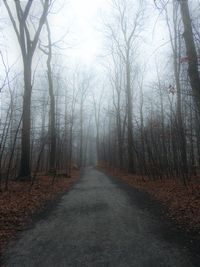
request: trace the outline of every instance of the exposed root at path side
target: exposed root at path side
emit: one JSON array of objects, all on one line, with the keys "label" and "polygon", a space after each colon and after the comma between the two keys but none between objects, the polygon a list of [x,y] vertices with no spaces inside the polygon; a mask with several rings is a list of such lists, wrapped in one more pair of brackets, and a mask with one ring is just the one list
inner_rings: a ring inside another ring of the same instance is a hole
[{"label": "exposed root at path side", "polygon": [[30,182],[10,182],[8,191],[0,193],[0,247],[0,255],[1,255],[9,241],[15,237],[18,232],[23,230],[26,223],[31,221],[31,216],[36,213],[42,210],[42,209],[48,202],[53,200],[58,194],[65,191],[78,179],[79,175],[79,171],[73,171],[71,178],[67,178],[61,177],[56,178],[52,186],[52,177],[47,176],[43,176],[38,178],[30,191]]},{"label": "exposed root at path side", "polygon": [[196,232],[200,234],[200,184],[192,184],[186,187],[177,181],[171,180],[158,180],[152,181],[148,179],[143,180],[140,176],[134,175],[119,171],[112,172],[107,169],[103,169],[107,172],[115,176],[120,178],[131,186],[132,186],[142,191],[145,191],[152,195],[155,199],[162,203],[166,208],[170,217],[177,222],[180,227],[187,231],[192,231]]}]

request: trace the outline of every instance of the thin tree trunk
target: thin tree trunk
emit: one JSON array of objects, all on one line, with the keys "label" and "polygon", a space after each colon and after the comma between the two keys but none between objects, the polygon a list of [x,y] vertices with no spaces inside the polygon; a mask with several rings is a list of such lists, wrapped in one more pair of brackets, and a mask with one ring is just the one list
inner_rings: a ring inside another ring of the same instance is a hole
[{"label": "thin tree trunk", "polygon": [[132,99],[130,75],[130,67],[129,58],[129,54],[127,55],[126,70],[126,83],[127,103],[127,111],[128,121],[127,119],[128,125],[127,133],[128,137],[128,171],[132,173],[134,173],[135,169],[134,163],[133,144],[133,127],[132,104]]}]

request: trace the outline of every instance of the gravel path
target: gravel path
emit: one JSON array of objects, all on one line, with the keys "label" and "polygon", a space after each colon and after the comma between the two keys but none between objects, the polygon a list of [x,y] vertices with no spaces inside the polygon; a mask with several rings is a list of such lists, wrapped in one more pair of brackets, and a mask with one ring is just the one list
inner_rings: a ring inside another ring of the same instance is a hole
[{"label": "gravel path", "polygon": [[185,267],[200,266],[200,261],[188,251],[190,250],[185,246],[185,241],[181,240],[181,234],[171,226],[169,221],[164,216],[160,215],[159,207],[144,193],[138,191],[94,169],[86,169],[82,175],[80,180],[73,186],[69,192],[64,195],[55,207],[37,221],[33,227],[23,232],[20,236],[17,241],[11,244],[6,255],[6,266],[33,267],[68,267],[72,266],[77,267],[101,267],[107,266],[118,267],[128,267],[132,266],[137,267],[158,267],[156,266]]}]

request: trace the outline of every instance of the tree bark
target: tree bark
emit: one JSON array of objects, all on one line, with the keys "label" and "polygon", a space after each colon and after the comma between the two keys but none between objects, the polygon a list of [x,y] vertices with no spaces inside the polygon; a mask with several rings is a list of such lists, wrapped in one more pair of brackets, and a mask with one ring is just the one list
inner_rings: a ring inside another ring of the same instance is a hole
[{"label": "tree bark", "polygon": [[191,87],[193,92],[193,96],[199,116],[200,116],[200,78],[198,70],[198,58],[194,39],[190,14],[188,3],[188,0],[179,0],[181,9],[181,14],[184,27],[184,32],[183,36],[185,41],[187,57],[188,57],[188,73],[190,80]]},{"label": "tree bark", "polygon": [[31,172],[30,167],[30,141],[31,121],[31,90],[32,92],[31,77],[32,73],[31,72],[31,66],[32,62],[31,58],[26,57],[24,60],[24,88],[23,105],[22,124],[21,151],[21,160],[20,164],[19,177],[23,179],[25,177],[30,177]]},{"label": "tree bark", "polygon": [[132,112],[133,114],[132,107],[132,98],[131,87],[130,74],[130,70],[129,55],[127,51],[128,56],[127,54],[126,71],[126,86],[127,100],[127,104],[128,126],[127,132],[128,142],[128,171],[132,173],[135,171],[134,161],[133,148],[133,127],[132,116],[133,118]]}]

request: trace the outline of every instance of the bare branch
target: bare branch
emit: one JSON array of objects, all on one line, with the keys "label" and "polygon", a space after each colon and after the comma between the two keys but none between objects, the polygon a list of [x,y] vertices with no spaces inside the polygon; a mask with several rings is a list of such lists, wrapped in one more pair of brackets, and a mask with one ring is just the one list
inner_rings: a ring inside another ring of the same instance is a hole
[{"label": "bare branch", "polygon": [[4,4],[6,8],[11,21],[16,34],[19,41],[20,43],[20,36],[19,31],[17,27],[16,22],[13,16],[9,6],[7,2],[7,0],[3,0]]}]

